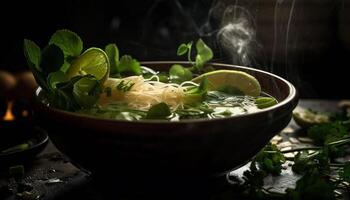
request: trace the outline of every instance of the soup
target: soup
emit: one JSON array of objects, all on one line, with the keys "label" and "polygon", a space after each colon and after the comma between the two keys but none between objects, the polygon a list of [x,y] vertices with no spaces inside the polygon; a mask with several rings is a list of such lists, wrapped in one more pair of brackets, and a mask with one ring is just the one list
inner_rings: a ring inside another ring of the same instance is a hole
[{"label": "soup", "polygon": [[[191,66],[184,66],[180,64],[173,64],[168,71],[158,72],[150,68],[142,66],[136,59],[129,55],[119,56],[119,50],[115,44],[109,44],[104,49],[93,47],[89,48],[83,52],[83,44],[81,38],[74,32],[67,30],[58,30],[52,36],[48,45],[42,51],[35,43],[29,40],[24,39],[24,52],[30,67],[38,83],[45,92],[47,96],[49,106],[68,111],[104,118],[127,120],[146,120],[159,119],[173,121],[203,118],[211,119],[229,117],[255,112],[260,109],[272,106],[277,103],[276,99],[261,92],[261,88],[257,79],[251,75],[241,71],[216,69],[208,63],[213,57],[213,51],[199,38],[195,43],[191,42],[180,45],[177,52],[179,56],[186,55]],[[192,59],[192,45],[195,45],[196,53]]]},{"label": "soup", "polygon": [[[103,118],[123,120],[137,120],[154,118],[175,121],[189,119],[207,118],[208,119],[229,117],[254,112],[264,107],[263,104],[267,102],[271,105],[275,104],[275,99],[265,94],[257,97],[246,95],[241,91],[236,88],[227,86],[223,89],[217,90],[200,92],[197,94],[189,94],[187,91],[195,89],[201,86],[193,82],[189,81],[180,84],[170,83],[161,83],[157,75],[153,75],[149,80],[142,77],[127,77],[123,79],[110,79],[106,81],[107,92],[101,95],[96,105],[91,108],[78,110],[77,112]],[[159,115],[157,116],[149,117],[149,111],[152,109],[158,109]],[[205,80],[211,83],[216,82],[209,77]],[[219,70],[213,72],[216,73],[221,71]],[[123,90],[122,87],[129,87]]]}]

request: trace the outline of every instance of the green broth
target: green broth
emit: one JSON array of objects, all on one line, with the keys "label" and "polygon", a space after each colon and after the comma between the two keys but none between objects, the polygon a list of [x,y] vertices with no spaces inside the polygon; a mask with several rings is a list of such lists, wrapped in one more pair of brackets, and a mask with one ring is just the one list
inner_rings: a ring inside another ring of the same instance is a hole
[{"label": "green broth", "polygon": [[[193,105],[184,105],[184,107],[173,112],[166,120],[173,121],[177,121],[187,119],[193,119],[206,118],[208,119],[229,117],[255,112],[259,109],[255,102],[258,97],[254,97],[241,95],[233,95],[222,92],[216,91],[209,91],[206,95],[203,101],[197,104]],[[136,110],[130,108],[124,103],[119,102],[115,102],[104,106],[94,106],[93,108],[85,109],[77,111],[79,113],[90,115],[97,117],[111,119],[134,121],[137,120],[145,119],[147,115],[147,111]],[[269,95],[264,94],[261,96],[265,96],[269,97]]]}]

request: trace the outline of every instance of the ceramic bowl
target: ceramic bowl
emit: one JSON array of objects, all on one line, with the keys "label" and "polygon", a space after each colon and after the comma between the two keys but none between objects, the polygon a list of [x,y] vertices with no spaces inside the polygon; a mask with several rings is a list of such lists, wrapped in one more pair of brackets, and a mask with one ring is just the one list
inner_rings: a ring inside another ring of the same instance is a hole
[{"label": "ceramic bowl", "polygon": [[[274,96],[279,103],[273,106],[254,113],[219,119],[197,119],[172,122],[157,120],[126,121],[97,118],[57,109],[47,106],[44,92],[39,87],[36,92],[36,103],[35,114],[40,123],[48,132],[50,137],[55,145],[75,162],[92,171],[98,173],[106,172],[112,174],[135,174],[140,173],[148,175],[181,174],[187,176],[193,174],[211,175],[220,174],[237,167],[246,162],[265,146],[272,137],[288,125],[291,119],[292,111],[296,106],[298,101],[296,89],[291,83],[280,77],[270,73],[252,68],[223,64],[211,63],[217,69],[228,69],[244,71],[256,77],[261,85],[262,91]],[[178,62],[171,62],[160,61],[156,62],[143,62],[142,64],[157,70],[168,70],[171,65]],[[188,65],[184,61],[182,65]]]}]

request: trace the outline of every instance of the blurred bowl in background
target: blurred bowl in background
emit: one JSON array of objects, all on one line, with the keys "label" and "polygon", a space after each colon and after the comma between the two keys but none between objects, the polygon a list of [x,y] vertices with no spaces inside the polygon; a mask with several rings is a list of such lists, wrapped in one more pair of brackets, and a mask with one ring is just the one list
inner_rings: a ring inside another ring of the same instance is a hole
[{"label": "blurred bowl in background", "polygon": [[17,83],[16,77],[14,75],[7,71],[0,70],[0,96],[2,96],[8,98],[10,91],[11,91],[16,87]]}]

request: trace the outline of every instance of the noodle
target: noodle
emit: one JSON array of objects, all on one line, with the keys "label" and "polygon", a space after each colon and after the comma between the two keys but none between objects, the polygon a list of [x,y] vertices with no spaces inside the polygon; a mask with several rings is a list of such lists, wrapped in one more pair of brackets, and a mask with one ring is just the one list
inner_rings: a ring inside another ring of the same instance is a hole
[{"label": "noodle", "polygon": [[[114,101],[122,101],[132,108],[145,111],[149,110],[152,106],[163,102],[167,104],[170,108],[173,111],[179,108],[183,108],[184,104],[184,98],[186,87],[182,86],[185,84],[180,85],[172,83],[165,83],[159,82],[159,78],[155,75],[149,79],[145,79],[141,76],[132,76],[121,79],[116,79],[110,78],[105,82],[105,87],[109,87],[113,90],[111,96],[107,96],[107,95],[103,93],[100,98],[98,104],[103,105],[110,103]],[[116,88],[122,81],[133,84],[129,91],[120,91]],[[195,83],[189,82],[185,83],[189,85],[196,85]],[[156,77],[157,81],[151,80]]]}]

